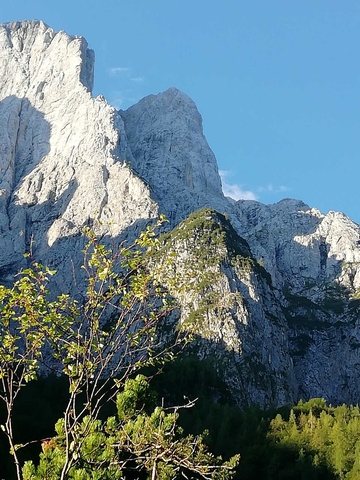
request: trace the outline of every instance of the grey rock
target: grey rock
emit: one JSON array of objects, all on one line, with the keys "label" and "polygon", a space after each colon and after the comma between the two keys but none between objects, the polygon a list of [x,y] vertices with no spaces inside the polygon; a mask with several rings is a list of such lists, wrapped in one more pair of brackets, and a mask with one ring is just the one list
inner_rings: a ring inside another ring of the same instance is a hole
[{"label": "grey rock", "polygon": [[271,273],[273,281],[280,289],[288,285],[294,293],[300,294],[315,300],[322,300],[325,286],[330,282],[334,282],[349,289],[349,293],[354,294],[360,287],[360,227],[343,214],[336,212],[329,212],[326,216],[315,208],[311,208],[302,202],[296,200],[286,199],[276,204],[266,205],[252,201],[239,201],[236,206],[237,210],[232,217],[238,233],[247,239],[256,258],[264,263],[265,268]]},{"label": "grey rock", "polygon": [[155,198],[173,226],[185,218],[193,211],[208,206],[224,211],[228,203],[224,197],[222,191],[221,182],[215,157],[208,145],[203,133],[201,116],[192,100],[186,95],[175,88],[171,88],[161,94],[148,96],[127,110],[119,112],[124,121],[127,137],[133,156],[132,164],[134,171],[150,185]]}]

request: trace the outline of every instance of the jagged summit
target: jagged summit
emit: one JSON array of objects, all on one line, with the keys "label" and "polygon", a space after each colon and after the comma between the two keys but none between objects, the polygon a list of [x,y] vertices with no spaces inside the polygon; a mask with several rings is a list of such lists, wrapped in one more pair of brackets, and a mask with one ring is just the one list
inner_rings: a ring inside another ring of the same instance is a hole
[{"label": "jagged summit", "polygon": [[[191,109],[193,114],[195,113],[195,116],[199,117],[199,122],[202,123],[201,116],[193,100],[186,94],[175,87],[170,87],[166,90],[156,95],[152,94],[148,95],[135,104],[128,108],[127,110],[131,110],[135,108],[139,108],[145,111],[146,106],[150,105],[154,102],[156,102],[160,105],[164,105],[171,108],[171,103],[177,100],[179,104],[186,105],[186,107]],[[125,112],[121,108],[120,112]],[[181,114],[181,110],[179,113]]]},{"label": "jagged summit", "polygon": [[[55,77],[65,71],[74,77],[74,81],[79,80],[91,92],[93,88],[94,76],[94,52],[88,48],[86,40],[82,37],[71,36],[63,31],[56,32],[42,21],[34,20],[32,21],[13,22],[0,25],[0,45],[6,54],[2,60],[1,65],[3,74],[8,76],[8,92],[14,94],[21,93],[26,87],[30,88],[31,84],[30,77],[36,74],[40,68],[44,76],[43,81],[47,81],[46,75]],[[71,57],[72,69],[66,69],[66,56]]]},{"label": "jagged summit", "polygon": [[133,158],[132,164],[136,172],[152,186],[155,198],[174,226],[193,211],[206,206],[211,206],[223,212],[226,208],[227,202],[223,196],[221,182],[215,157],[208,145],[203,133],[202,120],[194,102],[185,94],[175,88],[171,88],[157,95],[149,95],[125,111],[119,111],[124,122],[128,141],[132,152]]},{"label": "jagged summit", "polygon": [[25,31],[28,27],[33,28],[40,26],[46,29],[50,29],[50,28],[46,23],[41,20],[35,19],[31,20],[26,20],[16,21],[4,22],[0,24],[0,25],[6,29],[10,32],[12,32],[16,31],[20,29]]}]

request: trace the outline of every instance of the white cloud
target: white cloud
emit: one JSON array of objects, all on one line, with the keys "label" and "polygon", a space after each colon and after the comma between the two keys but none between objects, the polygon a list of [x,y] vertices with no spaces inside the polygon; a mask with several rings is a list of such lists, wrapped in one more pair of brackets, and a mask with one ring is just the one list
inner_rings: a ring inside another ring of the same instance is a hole
[{"label": "white cloud", "polygon": [[243,189],[242,185],[235,184],[231,184],[226,181],[226,178],[230,176],[230,172],[221,170],[219,172],[222,182],[223,192],[225,196],[233,198],[235,200],[245,199],[246,200],[256,200],[257,198],[255,194],[251,191]]},{"label": "white cloud", "polygon": [[274,188],[272,184],[268,184],[267,186],[262,186],[258,187],[257,191],[260,193],[269,192],[273,192],[274,190]]},{"label": "white cloud", "polygon": [[268,185],[259,187],[257,190],[260,193],[282,193],[287,192],[291,190],[289,187],[282,185],[281,185],[278,187],[274,186],[273,184],[269,183]]},{"label": "white cloud", "polygon": [[143,83],[145,79],[144,77],[130,77],[130,80],[136,83]]},{"label": "white cloud", "polygon": [[275,186],[271,183],[266,184],[268,185],[258,187],[255,192],[249,190],[245,190],[242,185],[235,184],[231,183],[229,179],[232,177],[232,173],[230,171],[220,170],[219,172],[222,182],[223,192],[225,196],[230,197],[235,200],[243,199],[248,200],[257,200],[264,194],[279,194],[291,191],[291,188],[284,185]]},{"label": "white cloud", "polygon": [[109,68],[108,69],[108,74],[113,77],[121,77],[126,79],[132,82],[139,84],[144,82],[145,78],[141,76],[133,76],[133,72],[132,68],[128,67],[111,67]]},{"label": "white cloud", "polygon": [[291,188],[283,185],[282,184],[279,188],[279,191],[282,192],[286,192],[291,191]]},{"label": "white cloud", "polygon": [[108,72],[110,76],[120,76],[125,75],[127,76],[131,74],[131,69],[128,67],[112,67],[108,69]]}]

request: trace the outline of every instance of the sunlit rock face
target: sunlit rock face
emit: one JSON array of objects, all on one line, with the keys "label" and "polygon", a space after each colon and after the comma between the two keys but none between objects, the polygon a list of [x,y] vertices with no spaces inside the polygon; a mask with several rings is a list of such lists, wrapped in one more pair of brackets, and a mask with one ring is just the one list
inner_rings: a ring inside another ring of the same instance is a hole
[{"label": "sunlit rock face", "polygon": [[250,244],[254,255],[263,262],[266,269],[271,273],[274,283],[280,288],[288,284],[294,293],[301,294],[317,300],[322,299],[324,284],[335,281],[349,290],[349,293],[355,293],[360,287],[360,227],[343,214],[336,212],[330,212],[326,215],[298,200],[285,199],[276,204],[266,205],[252,201],[239,201],[235,207],[235,212],[233,217],[238,233],[246,238]]},{"label": "sunlit rock face", "polygon": [[[203,134],[201,117],[193,101],[175,88],[145,98],[127,110],[118,112],[101,96],[92,97],[94,55],[83,38],[56,32],[40,21],[5,23],[0,29],[0,281],[9,283],[25,261],[23,255],[30,250],[34,258],[59,270],[53,291],[81,291],[84,283],[77,276],[82,262],[83,226],[91,225],[107,241],[113,243],[134,236],[161,211],[168,216],[173,233],[179,270],[190,264],[193,272],[208,272],[213,281],[208,286],[223,303],[218,311],[211,305],[198,329],[202,342],[197,345],[200,356],[213,355],[226,366],[226,380],[239,404],[277,405],[313,396],[325,396],[331,403],[360,401],[360,332],[359,328],[360,296],[360,228],[342,213],[330,212],[326,215],[300,201],[287,199],[273,205],[243,200],[236,202],[223,196],[216,160]],[[178,238],[179,223],[201,207],[209,207],[227,215],[228,220],[206,210],[204,222],[185,222],[187,238]],[[195,287],[187,299],[179,298],[183,305],[182,322],[205,298]],[[214,246],[208,236],[208,216],[230,242]],[[218,262],[202,263],[207,256]]]},{"label": "sunlit rock face", "polygon": [[34,255],[58,267],[62,275],[60,289],[67,289],[71,278],[71,259],[78,266],[82,228],[99,220],[103,226],[97,226],[99,233],[116,236],[139,220],[157,216],[157,204],[151,199],[149,187],[122,162],[127,146],[123,123],[121,119],[103,97],[92,98],[94,55],[83,38],[70,36],[63,32],[56,33],[42,22],[22,22],[2,25],[0,29],[0,206],[0,225],[2,241],[0,252],[0,268],[6,274],[19,268],[25,252],[29,250],[31,242]]}]

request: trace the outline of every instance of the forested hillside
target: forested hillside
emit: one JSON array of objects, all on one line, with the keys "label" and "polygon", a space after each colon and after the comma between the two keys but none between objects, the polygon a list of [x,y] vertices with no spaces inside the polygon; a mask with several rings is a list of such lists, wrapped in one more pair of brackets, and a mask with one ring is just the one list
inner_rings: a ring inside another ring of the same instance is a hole
[{"label": "forested hillside", "polygon": [[[184,402],[184,395],[189,399],[199,398],[193,408],[180,410],[180,423],[186,433],[198,434],[208,430],[204,441],[215,455],[221,455],[225,459],[239,452],[241,457],[235,478],[240,480],[297,480],[306,479],[329,480],[346,479],[356,480],[360,478],[360,411],[358,407],[348,407],[344,405],[336,407],[327,406],[324,399],[315,399],[277,410],[263,411],[256,407],[240,410],[231,400],[229,393],[210,360],[202,361],[190,356],[181,358],[164,369],[164,373],[154,377],[151,384],[157,393],[157,404],[166,406]],[[35,439],[45,439],[54,435],[54,424],[61,415],[66,402],[67,391],[65,379],[50,376],[31,383],[20,397],[15,413],[15,431],[20,441],[25,442]],[[8,448],[4,434],[0,438],[0,455],[2,478],[15,479],[11,457],[7,454]],[[43,441],[30,444],[21,454],[22,458],[33,459],[37,463]],[[115,408],[110,406],[103,413],[103,418],[114,414]]]}]

